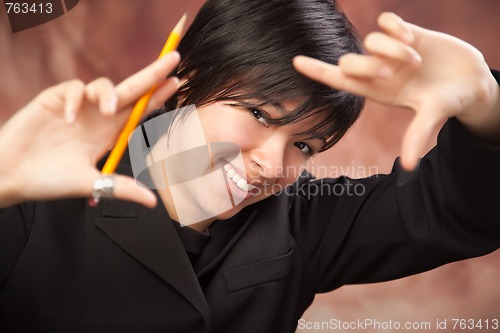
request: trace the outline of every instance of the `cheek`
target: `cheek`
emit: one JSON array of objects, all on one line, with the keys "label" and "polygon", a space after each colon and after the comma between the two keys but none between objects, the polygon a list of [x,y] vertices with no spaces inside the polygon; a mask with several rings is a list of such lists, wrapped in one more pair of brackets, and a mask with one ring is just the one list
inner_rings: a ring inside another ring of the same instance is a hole
[{"label": "cheek", "polygon": [[286,187],[294,183],[299,177],[303,171],[307,169],[307,158],[299,155],[299,154],[292,153],[290,157],[285,159],[283,166],[283,173],[281,178],[279,178],[277,182],[265,188],[261,194],[257,197],[252,199],[251,203],[257,202],[277,193],[284,191]]},{"label": "cheek", "polygon": [[303,153],[299,151],[296,147],[292,145],[287,151],[285,155],[284,162],[283,178],[279,181],[284,185],[288,185],[294,183],[307,168],[307,162],[310,160]]},{"label": "cheek", "polygon": [[251,142],[252,130],[247,121],[245,121],[244,116],[233,110],[228,110],[220,111],[214,110],[211,112],[206,112],[201,114],[200,118],[205,136],[206,140],[209,142],[229,142],[238,145],[243,150]]},{"label": "cheek", "polygon": [[209,142],[227,142],[235,144],[243,151],[247,150],[249,148],[252,141],[251,138],[251,131],[248,131],[245,126],[241,126],[233,123],[232,127],[224,127],[220,128],[216,131],[212,131],[206,134],[206,140]]}]

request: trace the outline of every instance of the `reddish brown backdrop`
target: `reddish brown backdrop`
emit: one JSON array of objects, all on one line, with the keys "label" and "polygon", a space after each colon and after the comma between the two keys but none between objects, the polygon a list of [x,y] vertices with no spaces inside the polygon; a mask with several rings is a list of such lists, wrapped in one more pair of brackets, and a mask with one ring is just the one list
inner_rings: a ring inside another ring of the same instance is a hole
[{"label": "reddish brown backdrop", "polygon": [[[29,30],[13,34],[6,19],[5,8],[0,5],[0,124],[41,90],[60,81],[77,77],[87,81],[100,76],[107,76],[117,82],[145,65],[155,58],[171,28],[184,12],[189,11],[191,19],[204,1],[200,0],[175,1],[171,0],[80,0],[79,4],[67,14],[51,22]],[[345,287],[330,294],[318,296],[303,318],[312,321],[327,321],[331,319],[352,320],[370,318],[382,321],[427,321],[435,323],[436,319],[469,318],[485,319],[500,318],[500,289],[497,284],[500,273],[500,252],[482,258],[456,263],[425,274],[397,281],[375,285]],[[473,44],[482,51],[491,67],[500,68],[500,47],[495,43],[500,27],[497,15],[500,11],[500,2],[496,0],[434,0],[338,0],[363,36],[375,28],[376,16],[383,11],[394,11],[414,23],[453,34]],[[337,176],[342,173],[355,177],[374,172],[388,173],[398,152],[401,138],[412,112],[369,103],[362,117],[345,139],[337,146],[315,159],[311,169],[320,176]],[[368,329],[364,332],[382,332]]]}]

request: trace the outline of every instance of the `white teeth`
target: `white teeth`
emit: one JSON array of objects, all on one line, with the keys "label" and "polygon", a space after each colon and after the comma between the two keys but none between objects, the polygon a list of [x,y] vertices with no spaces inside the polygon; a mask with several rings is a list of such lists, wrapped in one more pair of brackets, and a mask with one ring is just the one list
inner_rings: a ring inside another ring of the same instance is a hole
[{"label": "white teeth", "polygon": [[245,191],[251,191],[257,187],[246,183],[243,179],[240,179],[240,181],[238,181],[237,186],[241,189]]},{"label": "white teeth", "polygon": [[228,177],[232,179],[232,180],[236,185],[239,188],[245,191],[250,191],[256,188],[256,186],[251,185],[247,183],[245,179],[240,176],[235,170],[228,165],[224,165],[224,169],[226,172]]},{"label": "white teeth", "polygon": [[239,179],[236,184],[239,188],[243,190],[248,191],[248,185],[244,179]]}]

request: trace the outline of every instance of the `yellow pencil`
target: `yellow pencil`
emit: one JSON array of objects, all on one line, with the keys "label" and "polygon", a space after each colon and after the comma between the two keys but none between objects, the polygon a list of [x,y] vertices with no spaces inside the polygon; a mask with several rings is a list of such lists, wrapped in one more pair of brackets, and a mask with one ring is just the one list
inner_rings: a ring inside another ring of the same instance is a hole
[{"label": "yellow pencil", "polygon": [[[135,105],[125,125],[118,138],[117,142],[111,152],[102,170],[102,174],[107,175],[114,173],[128,145],[128,138],[137,126],[153,93],[155,92],[157,86],[153,86],[146,94],[141,97]],[[176,49],[181,37],[187,18],[187,13],[185,13],[170,34],[159,56],[159,58]]]}]

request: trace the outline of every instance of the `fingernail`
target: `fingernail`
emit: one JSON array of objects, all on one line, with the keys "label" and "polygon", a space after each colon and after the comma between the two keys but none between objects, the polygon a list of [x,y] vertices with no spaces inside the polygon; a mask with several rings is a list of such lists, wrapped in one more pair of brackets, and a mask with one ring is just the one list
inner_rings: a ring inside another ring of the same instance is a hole
[{"label": "fingernail", "polygon": [[189,79],[187,78],[182,78],[184,79],[180,80],[179,85],[179,87],[183,86],[187,83]]},{"label": "fingernail", "polygon": [[174,82],[178,87],[182,84],[181,83],[178,77],[176,76],[172,76],[174,77],[169,78],[174,81]]},{"label": "fingernail", "polygon": [[151,208],[156,206],[157,202],[156,196],[149,190],[146,190],[144,193],[144,198],[146,201],[146,205]]},{"label": "fingernail", "polygon": [[66,121],[68,125],[72,125],[74,123],[75,119],[75,115],[73,114],[66,114]]},{"label": "fingernail", "polygon": [[107,110],[111,113],[116,113],[117,109],[117,99],[116,95],[112,95],[107,103]]},{"label": "fingernail", "polygon": [[402,32],[402,37],[405,42],[409,44],[413,42],[414,38],[413,33],[410,31],[405,27],[403,33]]},{"label": "fingernail", "polygon": [[411,61],[412,65],[420,65],[422,61],[422,58],[419,53],[418,53],[412,49]]},{"label": "fingernail", "polygon": [[292,60],[292,61],[294,65],[299,64],[299,66],[305,62],[307,61],[307,57],[302,55],[297,55],[299,56],[295,56]]},{"label": "fingernail", "polygon": [[393,76],[393,72],[392,68],[388,67],[389,66],[385,66],[381,68],[378,73],[378,76],[382,78],[389,78]]},{"label": "fingernail", "polygon": [[72,109],[74,108],[69,104],[65,106],[64,115],[66,123],[70,125],[74,123],[75,119],[75,115]]},{"label": "fingernail", "polygon": [[400,17],[399,17],[401,29],[402,29],[401,36],[406,43],[412,43],[414,40],[414,35],[408,24]]},{"label": "fingernail", "polygon": [[420,65],[422,62],[422,58],[418,53],[414,55],[413,60],[413,64],[416,65]]},{"label": "fingernail", "polygon": [[174,58],[174,60],[179,61],[180,61],[181,57],[179,52],[175,50],[171,52],[170,51],[170,56]]},{"label": "fingernail", "polygon": [[396,185],[399,187],[406,185],[417,173],[417,168],[416,170],[415,166],[408,168],[408,166],[403,164],[400,158],[398,158],[397,161],[399,168],[397,168],[396,177]]}]

